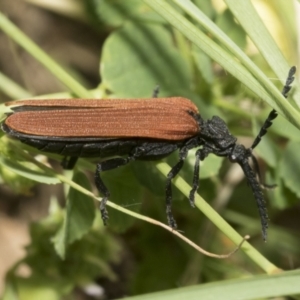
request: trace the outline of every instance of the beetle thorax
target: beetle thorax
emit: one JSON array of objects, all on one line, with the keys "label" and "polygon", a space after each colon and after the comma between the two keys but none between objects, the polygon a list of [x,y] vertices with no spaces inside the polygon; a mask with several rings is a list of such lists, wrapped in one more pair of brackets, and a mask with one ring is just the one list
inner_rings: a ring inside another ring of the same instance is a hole
[{"label": "beetle thorax", "polygon": [[235,144],[232,148],[230,153],[229,153],[228,157],[231,162],[238,162],[238,163],[242,161],[243,160],[248,159],[251,155],[251,148],[246,148],[244,145],[240,144]]},{"label": "beetle thorax", "polygon": [[213,118],[209,120],[205,121],[201,124],[201,131],[200,133],[201,137],[205,139],[206,143],[212,144],[213,148],[220,151],[230,148],[232,148],[236,143],[237,139],[230,133],[228,128],[226,124],[222,119],[217,116],[213,116]]}]

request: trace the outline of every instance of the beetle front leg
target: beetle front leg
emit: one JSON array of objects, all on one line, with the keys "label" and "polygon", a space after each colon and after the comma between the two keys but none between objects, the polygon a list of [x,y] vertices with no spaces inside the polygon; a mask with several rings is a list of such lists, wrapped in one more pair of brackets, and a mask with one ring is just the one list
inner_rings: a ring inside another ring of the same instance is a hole
[{"label": "beetle front leg", "polygon": [[177,225],[175,220],[172,214],[172,208],[171,210],[172,202],[172,191],[171,182],[174,177],[179,173],[187,156],[188,150],[187,148],[183,148],[180,150],[179,161],[175,166],[174,165],[167,175],[166,190],[166,210],[167,218],[169,226],[173,229],[177,229]]}]

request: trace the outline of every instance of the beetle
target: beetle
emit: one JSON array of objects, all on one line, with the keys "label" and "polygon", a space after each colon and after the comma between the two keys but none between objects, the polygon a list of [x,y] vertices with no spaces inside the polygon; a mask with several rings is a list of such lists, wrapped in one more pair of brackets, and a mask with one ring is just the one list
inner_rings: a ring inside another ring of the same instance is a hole
[{"label": "beetle", "polygon": [[[190,148],[201,147],[196,151],[192,187],[189,196],[189,202],[193,208],[195,195],[199,185],[200,161],[204,160],[211,153],[222,157],[226,157],[231,161],[240,165],[251,188],[258,207],[261,223],[263,240],[267,239],[268,216],[261,185],[261,178],[257,161],[252,153],[254,148],[258,145],[277,115],[275,110],[271,111],[250,148],[237,143],[237,138],[231,134],[225,122],[217,115],[208,120],[204,120],[199,113],[197,107],[188,99],[179,97],[157,98],[158,91],[156,88],[151,99],[110,99],[106,100],[94,99],[66,99],[22,100],[6,103],[14,111],[2,122],[1,127],[6,134],[42,151],[57,153],[65,156],[64,167],[69,169],[73,168],[79,157],[94,157],[107,158],[113,156],[119,156],[102,161],[96,165],[95,182],[97,189],[104,195],[100,205],[101,216],[105,225],[108,218],[106,203],[111,194],[100,177],[101,172],[117,168],[135,160],[154,160],[163,158],[179,149],[179,160],[171,169],[168,174],[166,184],[166,213],[169,226],[176,230],[177,225],[171,211],[172,197],[171,181],[180,172]],[[292,66],[281,94],[286,98],[294,78],[296,68]],[[250,159],[253,163],[254,169],[249,164]]]}]

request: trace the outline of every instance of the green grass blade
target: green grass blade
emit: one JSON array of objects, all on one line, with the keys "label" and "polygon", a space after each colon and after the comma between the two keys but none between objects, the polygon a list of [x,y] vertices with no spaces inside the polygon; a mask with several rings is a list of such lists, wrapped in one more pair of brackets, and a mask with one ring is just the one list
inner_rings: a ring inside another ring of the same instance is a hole
[{"label": "green grass blade", "polygon": [[[237,60],[237,46],[233,47],[231,42],[229,43],[228,38],[226,38],[227,42],[226,47],[230,47],[230,51],[226,51],[200,30],[190,22],[171,6],[167,3],[156,0],[144,0],[147,4],[163,17],[173,26],[178,30],[203,51],[246,86],[280,113],[290,120],[294,125],[300,129],[300,115],[292,106],[281,94],[280,92],[256,66],[243,56],[240,53],[239,56],[241,63]],[[225,35],[220,33],[212,22],[208,24],[208,18],[201,23],[206,23],[209,25],[205,28],[210,30],[219,40],[224,40]],[[182,2],[180,7],[185,9],[188,12],[200,10],[196,6],[192,6],[190,1]],[[286,73],[283,78],[287,77],[287,71]]]},{"label": "green grass blade", "polygon": [[14,82],[9,78],[2,73],[0,71],[0,90],[7,95],[13,99],[28,98],[32,97],[32,95],[30,93]]},{"label": "green grass blade", "polygon": [[[252,2],[248,0],[242,1],[229,0],[225,0],[229,8],[248,35],[259,50],[262,55],[282,83],[284,82],[288,69],[291,67],[276,43],[268,30],[264,24],[261,18],[253,6]],[[294,93],[294,100],[300,108],[300,102],[299,98],[300,94],[299,84],[295,82],[293,86],[297,85],[297,89]]]},{"label": "green grass blade", "polygon": [[[218,228],[236,244],[238,245],[242,239],[242,237],[222,218],[200,195],[196,194],[195,197],[195,204]],[[252,260],[267,273],[270,274],[279,271],[277,267],[269,261],[254,248],[249,243],[245,242],[242,247],[242,249],[250,258]],[[177,176],[174,181],[174,184],[188,199],[191,188],[191,186],[179,176]],[[165,162],[160,162],[155,165],[161,173],[166,177],[171,168]]]},{"label": "green grass blade", "polygon": [[210,300],[222,300],[226,299],[235,300],[246,300],[267,298],[300,294],[300,270],[290,271],[274,275],[264,275],[243,279],[228,280],[177,289],[145,295],[133,297],[121,298],[125,300],[146,300],[150,299],[177,300],[182,299],[197,300],[201,299]]},{"label": "green grass blade", "polygon": [[58,64],[21,31],[6,17],[0,11],[0,29],[4,32],[19,45],[22,47],[49,70],[57,78],[79,97],[88,98],[90,97],[90,93],[62,68]]}]

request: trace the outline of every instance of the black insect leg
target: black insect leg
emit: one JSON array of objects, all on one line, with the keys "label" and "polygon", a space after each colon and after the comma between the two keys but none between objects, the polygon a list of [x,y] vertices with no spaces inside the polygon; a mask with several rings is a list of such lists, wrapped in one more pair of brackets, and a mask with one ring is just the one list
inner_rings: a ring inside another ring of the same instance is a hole
[{"label": "black insect leg", "polygon": [[152,98],[157,98],[159,93],[160,88],[158,84],[154,89],[152,94]]},{"label": "black insect leg", "polygon": [[263,183],[262,178],[260,171],[259,165],[257,160],[253,154],[251,152],[250,156],[252,160],[254,169],[256,174],[258,175],[259,181],[262,187],[268,189],[272,189],[276,187],[278,185],[274,184],[270,185],[270,184]]},{"label": "black insect leg", "polygon": [[172,168],[168,174],[167,176],[166,189],[166,211],[168,223],[171,228],[176,229],[177,225],[175,220],[172,214],[172,208],[171,210],[172,202],[172,189],[171,182],[174,177],[178,174],[182,167],[185,159],[186,159],[188,151],[188,148],[185,147],[180,150],[179,155],[179,162],[174,166]]},{"label": "black insect leg", "polygon": [[95,177],[95,183],[97,188],[103,195],[102,201],[101,201],[100,205],[100,209],[101,215],[104,225],[106,225],[106,221],[108,218],[108,213],[106,209],[106,203],[110,196],[110,192],[109,191],[102,180],[100,176],[100,172],[101,172],[114,169],[125,165],[129,163],[130,161],[135,160],[138,155],[134,154],[132,155],[131,155],[126,158],[115,158],[107,160],[97,164],[96,168]]},{"label": "black insect leg", "polygon": [[[259,180],[262,186],[266,188],[273,188],[277,185],[269,185],[262,183],[261,176],[258,164],[256,158],[253,156],[252,151],[260,142],[263,136],[267,133],[267,129],[272,125],[272,121],[278,116],[278,113],[273,109],[269,114],[263,125],[260,130],[252,145],[248,150],[249,151],[248,156],[252,158],[253,163],[255,170],[259,177]],[[295,77],[294,76],[296,71],[296,67],[293,67],[289,70],[288,77],[282,90],[282,94],[286,99],[287,97],[289,92],[291,88],[291,84],[293,83]]]},{"label": "black insect leg", "polygon": [[265,242],[267,238],[268,218],[268,217],[262,190],[256,178],[256,175],[249,165],[247,158],[246,158],[242,161],[238,162],[243,170],[249,184],[252,190],[254,196],[256,200],[260,216],[262,228],[262,235]]},{"label": "black insect leg", "polygon": [[61,164],[63,168],[64,169],[68,170],[72,170],[74,167],[78,159],[78,157],[64,157],[61,163]]},{"label": "black insect leg", "polygon": [[[249,148],[253,150],[259,143],[260,142],[262,137],[267,133],[267,129],[272,125],[272,121],[278,116],[278,113],[273,109],[269,114],[263,125],[260,130],[251,147]],[[284,86],[282,90],[282,94],[286,99],[288,95],[289,90],[290,92],[292,82],[294,81],[294,76],[296,71],[296,67],[292,67],[289,72],[288,75],[288,77]]]},{"label": "black insect leg", "polygon": [[193,184],[192,188],[189,195],[189,201],[191,206],[194,207],[195,207],[195,194],[197,191],[199,187],[199,183],[200,167],[200,161],[203,161],[208,155],[211,151],[207,148],[203,147],[205,148],[199,149],[197,150],[195,155],[196,157],[195,163],[194,165]]}]

